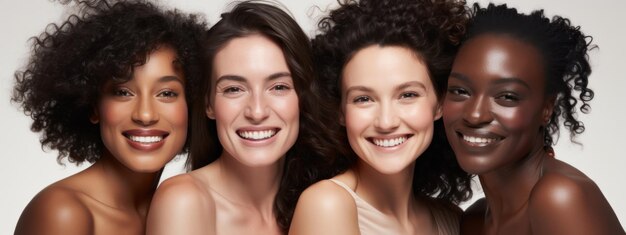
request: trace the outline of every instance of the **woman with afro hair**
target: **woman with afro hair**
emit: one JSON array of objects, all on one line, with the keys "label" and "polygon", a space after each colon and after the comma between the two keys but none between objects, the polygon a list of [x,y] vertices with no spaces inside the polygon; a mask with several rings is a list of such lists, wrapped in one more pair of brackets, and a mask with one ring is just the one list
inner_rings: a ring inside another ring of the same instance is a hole
[{"label": "woman with afro hair", "polygon": [[470,176],[459,167],[447,141],[441,120],[441,107],[445,86],[456,50],[468,18],[465,3],[461,1],[401,0],[362,0],[358,1],[341,1],[340,6],[319,22],[321,33],[312,40],[317,71],[323,85],[322,94],[336,110],[335,126],[343,131],[334,138],[343,144],[334,148],[350,147],[349,154],[338,160],[334,168],[341,173],[329,180],[324,180],[306,189],[299,199],[289,234],[458,234],[461,211],[456,204],[471,197]]},{"label": "woman with afro hair", "polygon": [[479,200],[466,210],[462,223],[462,234],[625,234],[616,215],[596,184],[584,174],[568,164],[556,159],[552,147],[561,125],[569,130],[571,139],[584,131],[584,124],[576,118],[577,109],[586,114],[594,94],[588,86],[588,79],[591,72],[587,51],[591,48],[590,39],[566,18],[556,16],[551,19],[545,17],[542,10],[526,15],[504,5],[489,5],[486,9],[475,4],[468,30],[454,63],[448,82],[447,92],[443,107],[444,119],[448,139],[462,168],[472,174],[478,175],[486,197]]},{"label": "woman with afro hair", "polygon": [[165,11],[150,3],[139,1],[78,1],[75,6],[77,11],[60,24],[52,24],[39,36],[33,38],[32,54],[26,66],[15,74],[16,82],[12,100],[20,104],[23,111],[33,119],[32,130],[41,133],[41,146],[58,151],[58,161],[65,158],[74,163],[93,163],[89,168],[50,185],[35,196],[23,211],[15,230],[15,234],[144,234],[147,211],[164,166],[177,154],[185,151],[189,111],[187,106],[201,77],[199,45],[206,24],[195,16],[182,14],[176,11]]}]

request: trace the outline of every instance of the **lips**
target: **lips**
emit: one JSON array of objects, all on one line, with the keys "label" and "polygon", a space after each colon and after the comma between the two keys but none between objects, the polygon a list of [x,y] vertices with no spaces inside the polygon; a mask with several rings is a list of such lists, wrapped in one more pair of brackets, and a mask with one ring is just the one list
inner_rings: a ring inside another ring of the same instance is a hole
[{"label": "lips", "polygon": [[122,135],[127,138],[128,142],[131,146],[136,149],[145,151],[149,151],[160,148],[164,143],[164,139],[170,134],[168,132],[160,130],[149,130],[133,129],[135,130],[130,130],[122,132]]},{"label": "lips", "polygon": [[268,128],[264,129],[258,128],[260,129],[241,129],[236,131],[237,135],[242,138],[248,140],[258,141],[268,139],[276,135],[280,130],[281,129],[275,128]]},{"label": "lips", "polygon": [[388,148],[394,147],[402,144],[408,140],[412,135],[408,134],[406,135],[397,136],[383,137],[373,137],[367,138],[368,141],[379,147]]},{"label": "lips", "polygon": [[468,145],[475,147],[483,147],[488,146],[494,144],[503,139],[504,138],[500,136],[492,133],[481,134],[475,133],[465,133],[457,132],[458,136],[462,139],[462,142]]}]

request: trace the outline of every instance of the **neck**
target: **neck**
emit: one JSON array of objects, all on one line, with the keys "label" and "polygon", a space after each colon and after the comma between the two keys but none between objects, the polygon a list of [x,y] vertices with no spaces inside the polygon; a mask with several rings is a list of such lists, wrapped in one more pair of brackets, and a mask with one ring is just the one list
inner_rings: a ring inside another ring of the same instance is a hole
[{"label": "neck", "polygon": [[218,172],[217,179],[215,180],[218,192],[229,198],[234,202],[257,210],[263,215],[273,218],[273,204],[280,185],[283,171],[284,157],[272,164],[265,166],[258,166],[252,167],[244,165],[234,158],[223,153],[216,161]]},{"label": "neck", "polygon": [[[542,175],[543,161],[547,156],[543,146],[543,142],[538,141],[532,151],[518,161],[495,171],[485,174],[479,176],[480,181],[488,203],[490,217],[496,220],[513,216],[526,207],[532,190]],[[543,140],[541,137],[537,139]]]},{"label": "neck", "polygon": [[141,214],[146,213],[151,199],[155,191],[161,171],[148,173],[136,172],[129,169],[108,153],[105,153],[89,170],[95,175],[94,179],[100,181],[99,185],[104,185],[97,192],[98,195],[107,195],[102,202],[119,209],[126,210],[134,210],[140,212]]},{"label": "neck", "polygon": [[357,185],[355,191],[365,200],[380,211],[386,214],[390,214],[400,220],[408,220],[408,217],[415,204],[415,197],[412,188],[414,169],[414,163],[408,166],[403,170],[394,174],[383,174],[374,169],[366,163],[358,161],[355,172],[357,179]]}]

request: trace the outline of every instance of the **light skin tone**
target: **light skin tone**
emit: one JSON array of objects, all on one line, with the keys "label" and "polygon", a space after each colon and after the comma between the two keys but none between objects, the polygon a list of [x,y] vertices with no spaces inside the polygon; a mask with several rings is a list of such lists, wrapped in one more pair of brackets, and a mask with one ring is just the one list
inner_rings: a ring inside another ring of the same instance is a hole
[{"label": "light skin tone", "polygon": [[123,83],[106,82],[102,89],[99,101],[90,119],[95,125],[99,125],[103,142],[106,148],[99,160],[86,170],[57,182],[44,189],[31,201],[22,214],[16,228],[15,234],[144,234],[147,211],[161,171],[165,164],[180,152],[185,142],[187,131],[187,106],[185,98],[184,77],[181,70],[175,64],[176,52],[168,46],[162,46],[149,55],[145,64],[134,68],[132,79]]},{"label": "light skin tone", "polygon": [[254,34],[230,40],[215,56],[211,78],[211,91],[208,95],[207,117],[216,121],[217,135],[224,149],[220,157],[214,162],[190,173],[174,177],[165,181],[156,193],[148,220],[148,234],[281,234],[272,209],[281,178],[285,154],[296,141],[299,128],[299,117],[298,98],[291,75],[282,50],[265,36]]},{"label": "light skin tone", "polygon": [[546,93],[543,59],[539,51],[530,44],[508,36],[485,34],[471,39],[464,44],[457,55],[448,84],[448,90],[444,104],[444,122],[449,140],[461,167],[469,173],[478,175],[486,196],[466,210],[462,225],[462,234],[624,234],[612,209],[594,182],[575,168],[550,156],[545,150],[542,127],[547,124],[552,113],[555,97]]},{"label": "light skin tone", "polygon": [[[387,217],[385,223],[391,223],[398,229],[395,234],[432,234],[437,231],[432,224],[432,219],[426,205],[415,199],[412,189],[414,162],[419,155],[426,150],[432,140],[434,121],[441,117],[441,110],[426,65],[412,50],[402,47],[372,45],[357,51],[343,69],[341,81],[342,107],[340,119],[345,126],[350,145],[359,158],[356,165],[344,173],[332,178],[346,184],[360,197]],[[289,234],[360,234],[355,201],[345,189],[332,182],[325,180],[311,186],[302,194],[297,205]]]}]

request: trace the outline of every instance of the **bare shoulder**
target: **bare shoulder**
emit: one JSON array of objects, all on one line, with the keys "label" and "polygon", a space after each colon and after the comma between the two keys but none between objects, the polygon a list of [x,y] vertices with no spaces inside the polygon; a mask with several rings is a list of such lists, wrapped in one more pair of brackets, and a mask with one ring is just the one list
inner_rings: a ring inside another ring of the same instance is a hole
[{"label": "bare shoulder", "polygon": [[619,234],[624,232],[613,210],[597,185],[584,174],[572,166],[555,159],[550,159],[544,170],[544,174],[533,188],[529,200],[529,212],[533,231],[539,234]]},{"label": "bare shoulder", "polygon": [[481,198],[476,201],[464,211],[461,220],[461,234],[483,234],[483,229],[485,218],[485,214],[487,210],[487,202],[485,198]]},{"label": "bare shoulder", "polygon": [[37,194],[26,207],[19,218],[14,234],[92,234],[94,227],[93,218],[89,209],[80,198],[78,191],[60,184],[56,183],[49,186]]},{"label": "bare shoulder", "polygon": [[290,234],[358,234],[357,208],[354,199],[347,190],[335,183],[329,180],[323,180],[311,186],[304,191],[300,197],[297,204],[289,233]]},{"label": "bare shoulder", "polygon": [[215,224],[215,204],[213,199],[203,183],[189,174],[182,174],[171,178],[165,181],[158,187],[151,204],[147,220],[147,234],[214,234]]}]

